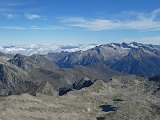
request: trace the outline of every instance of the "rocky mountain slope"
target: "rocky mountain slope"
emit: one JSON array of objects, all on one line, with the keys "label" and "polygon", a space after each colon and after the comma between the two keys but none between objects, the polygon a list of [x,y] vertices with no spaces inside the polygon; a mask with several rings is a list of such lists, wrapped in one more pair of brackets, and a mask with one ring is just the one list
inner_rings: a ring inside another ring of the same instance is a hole
[{"label": "rocky mountain slope", "polygon": [[64,87],[68,87],[72,85],[73,83],[77,82],[86,77],[91,80],[100,79],[106,81],[115,75],[123,75],[120,73],[115,71],[98,64],[95,64],[87,66],[77,66],[74,68],[63,68],[63,69],[58,67],[49,60],[43,56],[41,55],[23,56],[25,55],[16,54],[16,55],[12,57],[2,56],[0,58],[0,95],[9,95],[16,94],[29,93],[33,95],[37,92],[48,94],[53,94],[58,93],[59,88]]},{"label": "rocky mountain slope", "polygon": [[128,55],[124,57],[115,64],[112,66],[110,67],[113,69],[124,73],[137,74],[151,77],[156,75],[160,74],[160,56],[155,53],[149,53],[144,49],[141,48],[136,50],[131,50],[129,54]]},{"label": "rocky mountain slope", "polygon": [[[24,120],[71,120],[99,120],[100,118],[104,120],[136,120],[134,119],[141,120],[160,120],[160,98],[154,94],[157,86],[153,81],[149,81],[143,77],[131,76],[122,76],[120,77],[112,77],[109,82],[105,83],[101,80],[97,80],[92,86],[78,90],[74,90],[63,96],[54,95],[50,96],[42,94],[36,93],[36,97],[25,94],[18,96],[0,97],[0,118],[3,120],[11,120],[9,119]],[[113,111],[108,108],[102,111],[102,106],[113,106],[114,110]]]},{"label": "rocky mountain slope", "polygon": [[61,53],[57,54],[64,57],[60,57],[61,59],[56,60],[55,61],[53,56],[48,55],[49,58],[53,60],[53,62],[57,64],[59,67],[66,68],[74,67],[76,65],[81,65],[85,66],[93,63],[97,63],[102,64],[115,70],[118,71],[125,73],[140,75],[143,75],[148,77],[152,77],[158,75],[156,74],[160,74],[160,69],[159,71],[160,65],[160,47],[157,45],[153,45],[147,44],[149,45],[134,42],[127,44],[128,43],[117,44],[119,43],[114,43],[97,46],[94,48],[90,49],[86,51],[79,51],[71,53],[67,53],[68,55]]}]

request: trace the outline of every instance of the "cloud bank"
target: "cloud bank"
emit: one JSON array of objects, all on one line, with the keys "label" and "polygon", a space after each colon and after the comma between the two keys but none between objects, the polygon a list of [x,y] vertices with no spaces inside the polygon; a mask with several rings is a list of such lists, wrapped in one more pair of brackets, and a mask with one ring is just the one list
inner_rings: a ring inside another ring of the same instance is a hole
[{"label": "cloud bank", "polygon": [[85,45],[60,45],[54,44],[38,45],[33,44],[31,45],[0,45],[0,51],[7,54],[15,54],[17,53],[25,55],[40,54],[44,54],[63,51],[73,52],[81,50],[87,50],[96,46],[95,44]]}]

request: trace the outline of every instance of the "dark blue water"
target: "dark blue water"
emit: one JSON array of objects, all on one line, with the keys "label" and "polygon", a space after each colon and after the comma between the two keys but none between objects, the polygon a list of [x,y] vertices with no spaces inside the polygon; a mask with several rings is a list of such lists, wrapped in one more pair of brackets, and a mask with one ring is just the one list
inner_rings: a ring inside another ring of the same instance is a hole
[{"label": "dark blue water", "polygon": [[97,117],[96,120],[105,120],[105,117]]},{"label": "dark blue water", "polygon": [[125,100],[119,99],[114,99],[113,101],[117,102],[121,102]]},{"label": "dark blue water", "polygon": [[100,105],[102,106],[98,106],[102,109],[102,111],[106,112],[110,112],[118,110],[117,109],[117,107],[113,107],[112,105]]}]

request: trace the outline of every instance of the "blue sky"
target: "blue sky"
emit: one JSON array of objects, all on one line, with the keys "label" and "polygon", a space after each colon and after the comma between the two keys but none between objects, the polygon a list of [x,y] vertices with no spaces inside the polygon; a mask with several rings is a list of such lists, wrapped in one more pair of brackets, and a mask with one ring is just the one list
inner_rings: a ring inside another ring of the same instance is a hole
[{"label": "blue sky", "polygon": [[160,44],[160,0],[0,0],[0,44],[48,44],[52,43],[61,44],[100,44],[114,42],[129,42],[134,41],[138,42],[147,43]]}]

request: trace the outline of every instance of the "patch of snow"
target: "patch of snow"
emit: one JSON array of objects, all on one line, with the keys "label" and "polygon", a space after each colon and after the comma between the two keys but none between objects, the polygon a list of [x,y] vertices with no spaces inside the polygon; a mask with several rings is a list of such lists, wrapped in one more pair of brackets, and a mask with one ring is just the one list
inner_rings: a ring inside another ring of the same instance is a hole
[{"label": "patch of snow", "polygon": [[135,48],[139,48],[139,46],[135,46],[135,45],[131,43],[132,44],[129,44],[130,47]]},{"label": "patch of snow", "polygon": [[120,48],[122,49],[129,50],[131,48],[126,48],[121,46]]}]

